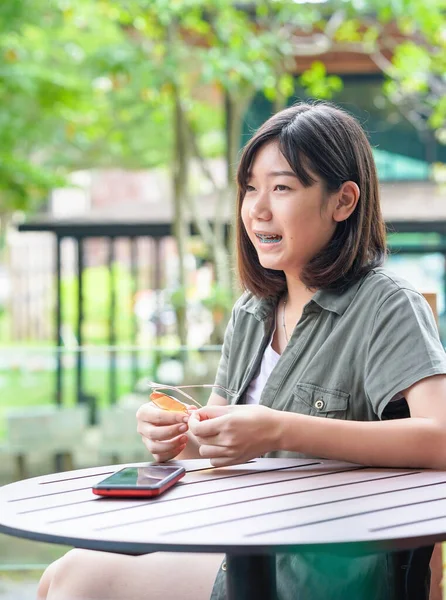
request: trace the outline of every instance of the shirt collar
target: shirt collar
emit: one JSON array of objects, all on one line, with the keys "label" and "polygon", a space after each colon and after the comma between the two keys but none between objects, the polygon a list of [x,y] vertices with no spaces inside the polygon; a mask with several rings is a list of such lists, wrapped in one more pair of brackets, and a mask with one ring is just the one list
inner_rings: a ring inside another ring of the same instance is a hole
[{"label": "shirt collar", "polygon": [[363,281],[363,278],[353,283],[346,289],[342,291],[322,289],[317,291],[310,302],[314,302],[324,309],[335,313],[342,316],[353,300],[357,292]]},{"label": "shirt collar", "polygon": [[[304,310],[311,310],[311,307],[315,304],[324,309],[335,313],[342,316],[353,300],[357,292],[363,281],[363,278],[351,284],[347,289],[342,291],[322,289],[317,291],[309,302]],[[251,314],[261,322],[271,315],[277,306],[278,297],[259,298],[252,295],[243,307],[245,311]]]},{"label": "shirt collar", "polygon": [[251,296],[251,297],[246,303],[243,307],[245,311],[251,314],[260,321],[263,321],[269,317],[274,311],[278,301],[278,297],[259,298],[255,296]]}]

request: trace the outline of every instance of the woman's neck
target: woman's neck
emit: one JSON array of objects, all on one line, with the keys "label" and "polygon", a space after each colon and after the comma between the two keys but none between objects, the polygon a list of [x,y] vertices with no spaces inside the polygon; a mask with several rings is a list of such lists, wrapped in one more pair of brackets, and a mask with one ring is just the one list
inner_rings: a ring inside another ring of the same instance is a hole
[{"label": "woman's neck", "polygon": [[277,305],[276,320],[276,329],[273,337],[272,344],[273,349],[281,355],[287,345],[296,325],[301,318],[304,306],[307,304],[314,294],[316,290],[310,290],[299,280],[289,280],[287,277],[287,289]]},{"label": "woman's neck", "polygon": [[292,279],[287,277],[287,290],[284,297],[289,311],[293,313],[301,314],[304,307],[314,295],[316,291],[315,289],[309,289],[300,279]]}]

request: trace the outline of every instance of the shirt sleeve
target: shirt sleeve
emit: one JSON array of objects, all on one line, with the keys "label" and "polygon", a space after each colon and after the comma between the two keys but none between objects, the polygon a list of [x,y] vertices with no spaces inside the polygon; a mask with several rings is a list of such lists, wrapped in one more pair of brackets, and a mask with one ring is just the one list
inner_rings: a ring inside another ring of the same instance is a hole
[{"label": "shirt sleeve", "polygon": [[365,381],[365,390],[375,412],[380,419],[387,404],[402,391],[421,380],[432,375],[446,374],[446,354],[440,340],[436,323],[430,307],[421,294],[409,289],[398,289],[386,298],[378,308],[367,350]]},{"label": "shirt sleeve", "polygon": [[[215,381],[215,383],[228,389],[228,371],[229,359],[232,343],[233,333],[238,312],[242,303],[246,301],[247,294],[243,294],[236,302],[232,310],[231,316],[226,328],[223,343],[221,356],[217,370]],[[223,390],[216,388],[214,391],[230,402],[231,402],[231,397],[226,394]]]}]

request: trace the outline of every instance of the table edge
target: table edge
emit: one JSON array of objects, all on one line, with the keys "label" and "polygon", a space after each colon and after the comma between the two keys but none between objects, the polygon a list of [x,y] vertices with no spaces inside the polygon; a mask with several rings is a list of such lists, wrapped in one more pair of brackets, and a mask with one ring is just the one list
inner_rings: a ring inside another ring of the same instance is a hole
[{"label": "table edge", "polygon": [[157,552],[212,553],[221,553],[235,555],[256,555],[295,554],[301,551],[310,551],[316,553],[330,553],[334,552],[338,555],[352,556],[406,550],[432,545],[436,543],[446,541],[446,534],[434,534],[418,537],[406,537],[398,539],[388,539],[368,541],[330,542],[324,542],[303,544],[265,545],[249,545],[237,546],[221,544],[214,545],[196,544],[170,544],[131,542],[121,542],[101,540],[94,540],[65,536],[59,536],[33,531],[24,530],[7,526],[0,523],[0,534],[3,534],[39,542],[70,546],[76,548],[137,556]]}]

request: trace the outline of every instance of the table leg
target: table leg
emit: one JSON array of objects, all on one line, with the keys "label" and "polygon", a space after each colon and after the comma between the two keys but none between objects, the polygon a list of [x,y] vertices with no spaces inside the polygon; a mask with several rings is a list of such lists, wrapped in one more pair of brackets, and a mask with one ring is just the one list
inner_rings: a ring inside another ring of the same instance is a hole
[{"label": "table leg", "polygon": [[226,555],[226,576],[227,600],[276,600],[277,596],[276,583],[276,564],[274,555]]},{"label": "table leg", "polygon": [[432,554],[433,546],[395,552],[392,556],[395,579],[394,600],[429,600],[429,563]]}]

